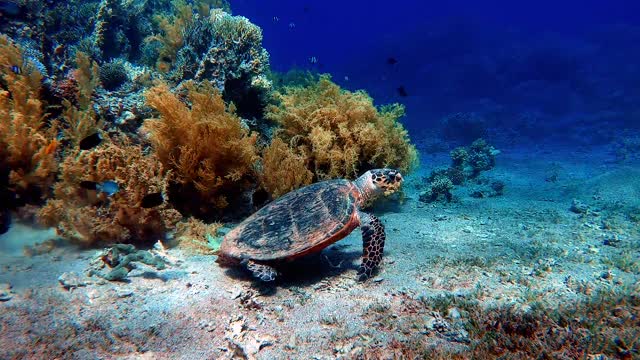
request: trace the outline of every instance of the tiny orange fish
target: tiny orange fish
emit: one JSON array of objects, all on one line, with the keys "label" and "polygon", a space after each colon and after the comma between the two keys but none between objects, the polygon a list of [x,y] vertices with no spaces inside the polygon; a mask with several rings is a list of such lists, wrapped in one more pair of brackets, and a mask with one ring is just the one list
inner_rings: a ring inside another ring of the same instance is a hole
[{"label": "tiny orange fish", "polygon": [[46,146],[46,147],[44,151],[46,155],[50,155],[50,154],[54,153],[57,148],[58,144],[58,141],[54,139]]}]

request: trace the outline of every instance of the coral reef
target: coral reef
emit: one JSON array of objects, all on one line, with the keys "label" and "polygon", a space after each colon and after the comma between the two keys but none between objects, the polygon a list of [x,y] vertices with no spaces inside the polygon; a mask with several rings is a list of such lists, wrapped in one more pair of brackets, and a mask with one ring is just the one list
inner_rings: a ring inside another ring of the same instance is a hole
[{"label": "coral reef", "polygon": [[[141,202],[146,195],[166,191],[170,175],[154,155],[144,155],[141,147],[129,144],[124,139],[121,145],[114,143],[108,143],[89,151],[71,150],[62,163],[59,182],[54,185],[54,198],[49,200],[39,213],[40,221],[45,225],[55,227],[60,235],[81,245],[92,245],[97,243],[138,242],[152,242],[164,237],[167,231],[171,230],[181,218],[180,214],[165,202],[158,206],[149,208],[142,207]],[[111,196],[99,191],[84,188],[80,185],[84,181],[98,182],[113,181],[118,184],[119,190]]]},{"label": "coral reef", "polygon": [[417,162],[417,151],[409,141],[408,134],[398,120],[404,113],[404,108],[398,104],[383,107],[379,109],[374,106],[371,98],[364,91],[350,92],[342,89],[331,81],[330,77],[325,75],[312,85],[305,87],[287,87],[285,91],[279,95],[280,104],[269,107],[267,116],[279,125],[275,136],[281,139],[290,147],[289,151],[307,160],[307,167],[314,175],[313,181],[339,177],[354,178],[363,171],[370,168],[393,167],[407,173]]},{"label": "coral reef", "polygon": [[222,93],[226,101],[235,103],[239,114],[244,117],[262,117],[262,105],[268,92],[271,88],[271,83],[267,76],[269,56],[262,46],[262,30],[244,17],[231,15],[221,9],[212,9],[210,5],[202,4],[198,8],[198,12],[194,15],[194,6],[182,1],[176,1],[174,5],[175,14],[155,17],[161,33],[146,38],[145,53],[147,58],[156,58],[156,68],[165,75],[165,80],[177,85],[186,80],[194,80],[198,82],[209,80]]},{"label": "coral reef", "polygon": [[488,144],[485,140],[480,138],[475,140],[469,147],[458,147],[450,152],[451,162],[451,166],[447,167],[437,168],[425,179],[427,186],[420,196],[420,201],[427,202],[437,201],[442,195],[449,202],[453,198],[451,192],[455,185],[462,185],[468,180],[475,179],[475,188],[471,189],[470,196],[479,198],[499,196],[503,194],[505,185],[502,181],[492,181],[478,178],[481,172],[489,170],[495,166],[495,156],[501,152]]},{"label": "coral reef", "polygon": [[49,188],[54,181],[57,168],[56,154],[58,143],[56,139],[56,124],[48,121],[45,116],[43,102],[40,98],[42,75],[30,61],[24,57],[23,50],[4,36],[0,36],[0,120],[0,176],[7,176],[1,174],[8,174],[8,188],[17,193],[28,202],[37,202],[49,192]]},{"label": "coral reef", "polygon": [[191,108],[185,104],[163,84],[155,87],[147,92],[147,103],[160,114],[159,118],[146,120],[143,126],[155,153],[166,169],[172,171],[172,180],[176,185],[175,194],[172,198],[179,209],[202,214],[225,208],[243,191],[249,188],[254,181],[255,171],[254,166],[258,159],[257,136],[246,128],[239,117],[235,115],[233,106],[226,106],[221,96],[211,83],[205,82],[199,86],[191,82],[185,84]]}]

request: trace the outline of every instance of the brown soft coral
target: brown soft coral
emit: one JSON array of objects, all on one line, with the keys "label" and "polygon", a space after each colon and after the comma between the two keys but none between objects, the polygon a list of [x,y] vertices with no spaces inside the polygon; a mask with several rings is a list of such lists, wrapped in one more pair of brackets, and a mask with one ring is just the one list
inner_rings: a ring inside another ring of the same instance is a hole
[{"label": "brown soft coral", "polygon": [[46,194],[55,177],[57,166],[55,155],[58,144],[56,140],[56,127],[48,123],[43,110],[44,104],[39,98],[40,94],[42,76],[33,64],[25,59],[21,49],[4,36],[0,36],[0,169],[9,169],[9,186],[19,193],[32,193]]},{"label": "brown soft coral", "polygon": [[[410,143],[407,132],[397,120],[404,114],[404,108],[398,104],[383,107],[379,109],[374,106],[371,98],[363,91],[350,92],[342,89],[331,81],[329,76],[322,76],[318,82],[306,87],[288,87],[280,97],[280,105],[271,107],[266,115],[281,126],[275,135],[285,141],[293,152],[308,159],[308,169],[314,173],[314,180],[342,177],[353,178],[369,168],[392,167],[408,172],[416,163],[417,155],[415,147]],[[271,169],[265,167],[265,176],[270,176]]]},{"label": "brown soft coral", "polygon": [[263,171],[261,179],[262,186],[274,199],[288,192],[311,183],[313,179],[313,173],[308,170],[307,159],[288,146],[284,141],[279,138],[275,138],[269,146],[263,151]]},{"label": "brown soft coral", "polygon": [[258,150],[256,146],[257,135],[250,132],[235,113],[232,105],[228,110],[218,91],[207,81],[198,87],[189,81],[186,85],[190,107],[185,104],[163,84],[154,87],[147,92],[147,103],[161,114],[159,118],[146,120],[142,129],[147,132],[155,153],[166,168],[171,170],[180,188],[181,197],[187,210],[207,212],[207,208],[221,209],[226,207],[229,203],[228,195],[239,193],[251,184],[254,173],[254,165],[258,159]]},{"label": "brown soft coral", "polygon": [[[145,195],[166,191],[170,174],[164,171],[162,165],[154,155],[144,155],[141,147],[129,144],[123,140],[124,144],[109,143],[91,151],[72,150],[61,165],[60,181],[54,187],[54,199],[49,200],[40,212],[40,220],[44,225],[55,226],[61,236],[84,245],[99,243],[136,242],[154,241],[163,237],[166,232],[173,229],[182,216],[166,203],[152,208],[141,208],[141,203]],[[85,189],[79,184],[83,181],[90,181],[100,183],[108,180],[118,182],[119,190],[109,198],[103,193]]]}]

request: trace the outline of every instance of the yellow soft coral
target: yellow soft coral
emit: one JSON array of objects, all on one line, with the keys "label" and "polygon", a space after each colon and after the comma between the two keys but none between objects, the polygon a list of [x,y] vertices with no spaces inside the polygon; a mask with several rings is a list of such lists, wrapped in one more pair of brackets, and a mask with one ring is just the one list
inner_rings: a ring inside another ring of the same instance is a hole
[{"label": "yellow soft coral", "polygon": [[56,134],[56,127],[51,125],[46,121],[43,108],[43,102],[39,99],[40,93],[42,76],[35,66],[23,56],[22,49],[15,45],[5,35],[0,38],[0,168],[7,168],[10,172],[10,186],[19,192],[38,190],[45,195],[49,191],[50,186],[54,179],[57,166],[55,155],[58,143],[55,138]]},{"label": "yellow soft coral", "polygon": [[198,87],[187,81],[186,86],[191,107],[186,105],[163,84],[150,89],[146,95],[148,105],[160,113],[160,118],[146,120],[142,129],[147,132],[155,153],[166,168],[172,170],[175,180],[186,194],[195,191],[193,202],[202,205],[209,205],[219,209],[226,207],[229,201],[228,194],[246,188],[254,172],[254,165],[258,159],[258,151],[256,145],[257,135],[249,131],[234,112],[233,107],[227,108],[220,94],[208,81]]},{"label": "yellow soft coral", "polygon": [[404,115],[404,108],[398,104],[383,107],[379,109],[374,106],[371,98],[363,91],[350,92],[342,89],[331,81],[329,76],[323,76],[315,83],[305,87],[289,87],[279,96],[280,105],[270,107],[266,115],[280,126],[275,135],[289,145],[290,149],[308,160],[308,169],[314,172],[315,180],[340,177],[354,178],[369,168],[394,167],[406,172],[412,169],[417,162],[417,152],[414,146],[410,143],[407,132],[397,120]]},{"label": "yellow soft coral", "polygon": [[[181,219],[181,215],[166,202],[158,206],[150,208],[141,207],[142,200],[146,195],[160,192],[166,193],[170,174],[165,171],[156,157],[152,155],[144,155],[141,147],[128,144],[125,139],[122,145],[108,143],[90,151],[72,150],[61,165],[60,181],[54,186],[54,198],[49,200],[39,213],[40,221],[45,225],[55,227],[60,235],[79,244],[88,245],[97,243],[138,242],[153,242],[162,238],[167,231],[172,230],[177,222]],[[108,180],[117,182],[120,190],[110,197],[103,193],[83,188],[80,184],[84,181],[100,183]]]},{"label": "yellow soft coral", "polygon": [[298,154],[279,138],[275,138],[269,146],[263,152],[262,174],[261,181],[263,187],[275,198],[280,196],[290,191],[311,183],[313,179],[313,173],[308,170],[306,160],[304,157]]}]

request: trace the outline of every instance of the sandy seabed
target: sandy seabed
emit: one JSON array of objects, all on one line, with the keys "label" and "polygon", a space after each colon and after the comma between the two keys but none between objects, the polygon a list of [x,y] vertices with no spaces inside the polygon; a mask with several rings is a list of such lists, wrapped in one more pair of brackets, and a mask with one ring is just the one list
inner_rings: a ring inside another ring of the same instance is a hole
[{"label": "sandy seabed", "polygon": [[[502,180],[507,186],[502,197],[472,198],[474,183],[456,189],[454,202],[423,203],[417,200],[423,179],[436,164],[446,164],[446,156],[423,157],[421,170],[407,177],[403,203],[386,203],[375,210],[387,228],[387,242],[382,268],[373,280],[358,284],[355,279],[362,243],[358,230],[318,255],[305,258],[283,269],[283,276],[274,286],[255,283],[244,271],[218,268],[214,256],[193,255],[179,249],[169,249],[163,254],[172,264],[164,271],[141,265],[130,273],[127,282],[107,282],[84,274],[98,251],[62,246],[44,254],[26,257],[21,247],[54,236],[50,230],[35,230],[18,224],[0,240],[0,358],[149,359],[247,359],[425,358],[432,354],[470,358],[485,339],[477,331],[477,315],[471,309],[507,308],[524,315],[534,307],[555,310],[602,293],[634,296],[640,289],[640,166],[608,162],[592,153],[546,151],[528,152],[502,152],[495,169],[483,174],[482,178]],[[637,340],[619,344],[618,355],[628,349],[629,358],[639,358]],[[583,353],[595,360],[608,349],[590,344]],[[627,317],[639,328],[637,304],[626,304]],[[63,273],[67,289],[58,280]]]}]

